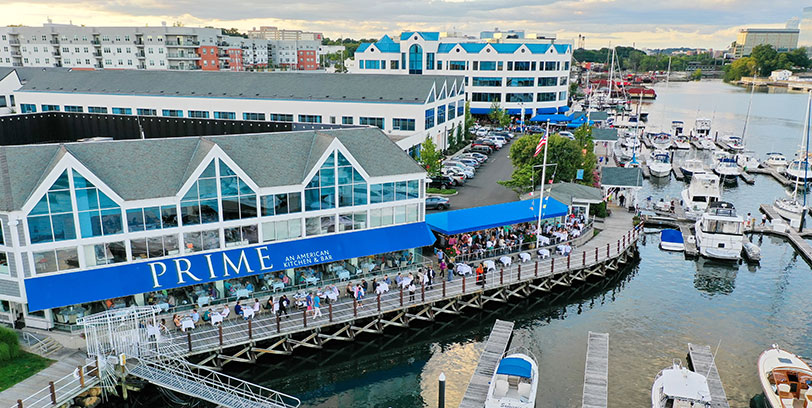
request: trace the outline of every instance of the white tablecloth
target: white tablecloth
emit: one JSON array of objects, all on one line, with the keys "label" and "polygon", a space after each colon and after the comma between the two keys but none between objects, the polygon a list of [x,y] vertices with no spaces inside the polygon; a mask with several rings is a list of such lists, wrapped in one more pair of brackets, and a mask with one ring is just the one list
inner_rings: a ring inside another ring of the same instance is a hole
[{"label": "white tablecloth", "polygon": [[186,331],[188,329],[194,329],[195,327],[194,323],[191,318],[187,318],[181,321],[181,327],[182,331]]},{"label": "white tablecloth", "polygon": [[200,296],[197,302],[198,306],[202,308],[204,306],[209,304],[211,300],[212,299],[208,296]]},{"label": "white tablecloth", "polygon": [[485,260],[483,263],[487,270],[490,270],[495,269],[495,264],[493,260]]},{"label": "white tablecloth", "polygon": [[165,302],[161,302],[163,303],[158,303],[157,305],[163,312],[168,311],[169,307],[169,304]]},{"label": "white tablecloth", "polygon": [[460,263],[456,264],[456,271],[458,275],[463,275],[472,274],[473,272],[472,268],[468,265],[463,263]]},{"label": "white tablecloth", "polygon": [[385,293],[389,291],[389,285],[384,282],[380,282],[376,290],[376,293],[381,294]]},{"label": "white tablecloth", "polygon": [[548,249],[539,249],[538,252],[539,256],[541,259],[545,259],[550,257],[550,253]]},{"label": "white tablecloth", "polygon": [[568,234],[566,233],[557,232],[553,232],[552,235],[561,240],[566,241],[568,238]]},{"label": "white tablecloth", "polygon": [[236,294],[238,299],[243,298],[247,298],[250,296],[250,292],[246,289],[240,289],[236,291]]},{"label": "white tablecloth", "polygon": [[340,281],[347,280],[350,278],[350,272],[346,270],[342,270],[338,272],[337,275]]},{"label": "white tablecloth", "polygon": [[254,317],[255,313],[253,309],[248,307],[244,308],[243,309],[243,316],[245,319],[252,318]]},{"label": "white tablecloth", "polygon": [[318,278],[314,277],[309,277],[305,279],[305,280],[307,284],[315,284],[318,282]]},{"label": "white tablecloth", "polygon": [[542,245],[549,245],[550,241],[549,237],[541,236],[539,238],[539,244]]},{"label": "white tablecloth", "polygon": [[214,325],[218,324],[223,322],[223,316],[216,312],[211,314],[211,324]]},{"label": "white tablecloth", "polygon": [[510,266],[512,262],[512,261],[511,257],[505,256],[503,256],[499,258],[499,260],[502,264],[506,266]]},{"label": "white tablecloth", "polygon": [[525,252],[523,252],[519,254],[519,256],[522,262],[526,262],[531,260],[531,255]]},{"label": "white tablecloth", "polygon": [[154,336],[156,339],[160,337],[160,331],[158,327],[153,326],[149,325],[147,328],[148,338],[150,338]]}]

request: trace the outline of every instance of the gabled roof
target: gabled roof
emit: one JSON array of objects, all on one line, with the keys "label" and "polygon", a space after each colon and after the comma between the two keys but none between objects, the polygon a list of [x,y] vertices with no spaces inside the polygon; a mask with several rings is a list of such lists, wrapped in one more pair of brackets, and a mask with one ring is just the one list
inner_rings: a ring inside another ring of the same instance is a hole
[{"label": "gabled roof", "polygon": [[362,42],[356,50],[356,51],[354,52],[359,53],[366,51],[371,44],[371,43]]},{"label": "gabled roof", "polygon": [[460,45],[466,52],[471,53],[478,53],[488,45],[485,43],[460,43]]},{"label": "gabled roof", "polygon": [[175,196],[210,151],[218,146],[261,188],[303,184],[306,176],[322,156],[334,139],[339,141],[371,177],[424,173],[424,169],[377,128],[348,129],[195,137],[189,137],[14,146],[0,146],[0,211],[19,211],[63,155],[70,154],[126,201]]},{"label": "gabled roof", "polygon": [[601,167],[601,185],[605,187],[642,187],[642,179],[643,181],[642,170],[638,167],[628,168],[620,167]]},{"label": "gabled roof", "polygon": [[438,53],[448,53],[458,44],[456,43],[440,43],[438,46]]},{"label": "gabled roof", "polygon": [[413,34],[417,34],[421,36],[424,40],[429,41],[439,41],[439,32],[402,32],[400,36],[400,40],[403,41],[408,40]]},{"label": "gabled roof", "polygon": [[561,53],[562,54],[569,52],[570,48],[571,50],[571,45],[567,44],[555,44],[554,46],[557,52]]},{"label": "gabled roof", "polygon": [[388,35],[384,35],[381,39],[374,44],[377,49],[384,53],[400,53],[400,44],[394,42]]},{"label": "gabled roof", "polygon": [[418,76],[371,74],[342,74],[287,72],[259,73],[245,72],[189,72],[130,70],[101,70],[97,71],[54,71],[44,75],[34,75],[21,87],[20,92],[46,92],[80,94],[107,94],[214,98],[291,100],[422,103],[435,82],[454,80],[462,77],[440,76]]},{"label": "gabled roof", "polygon": [[551,44],[529,43],[525,44],[524,44],[530,51],[531,53],[536,54],[543,54],[547,52],[550,48]]},{"label": "gabled roof", "polygon": [[575,202],[581,202],[598,203],[603,201],[604,197],[600,189],[586,185],[566,182],[561,182],[545,187],[545,194],[549,194],[553,198],[562,203],[571,206]]},{"label": "gabled roof", "polygon": [[491,46],[499,53],[513,53],[520,48],[522,44],[514,43],[492,43]]}]

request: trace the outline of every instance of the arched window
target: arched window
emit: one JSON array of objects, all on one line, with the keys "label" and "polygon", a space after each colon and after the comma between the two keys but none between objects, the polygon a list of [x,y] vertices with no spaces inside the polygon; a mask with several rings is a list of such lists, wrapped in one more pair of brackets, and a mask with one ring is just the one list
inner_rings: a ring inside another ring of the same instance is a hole
[{"label": "arched window", "polygon": [[423,66],[423,51],[421,46],[417,44],[413,44],[409,49],[409,74],[422,74]]}]

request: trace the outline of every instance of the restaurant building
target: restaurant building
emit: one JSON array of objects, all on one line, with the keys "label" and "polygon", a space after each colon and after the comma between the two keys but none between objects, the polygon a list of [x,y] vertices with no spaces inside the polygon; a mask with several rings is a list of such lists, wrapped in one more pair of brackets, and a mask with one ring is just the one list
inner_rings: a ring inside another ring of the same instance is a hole
[{"label": "restaurant building", "polygon": [[23,323],[34,328],[70,330],[84,314],[134,305],[153,304],[168,312],[247,297],[261,297],[302,284],[314,287],[332,279],[346,279],[367,271],[422,262],[418,248],[432,244],[435,239],[425,223],[425,171],[381,130],[369,127],[327,130],[26,145],[0,147],[0,323]]}]

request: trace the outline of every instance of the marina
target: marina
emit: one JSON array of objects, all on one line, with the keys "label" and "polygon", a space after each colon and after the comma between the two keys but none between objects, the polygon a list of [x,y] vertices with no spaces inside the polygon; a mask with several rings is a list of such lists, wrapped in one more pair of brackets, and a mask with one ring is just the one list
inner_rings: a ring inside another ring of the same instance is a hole
[{"label": "marina", "polygon": [[489,385],[497,367],[499,361],[507,350],[511,339],[514,323],[497,319],[488,337],[488,340],[483,351],[478,360],[477,366],[468,385],[459,407],[462,408],[479,408],[484,406],[488,393]]}]

